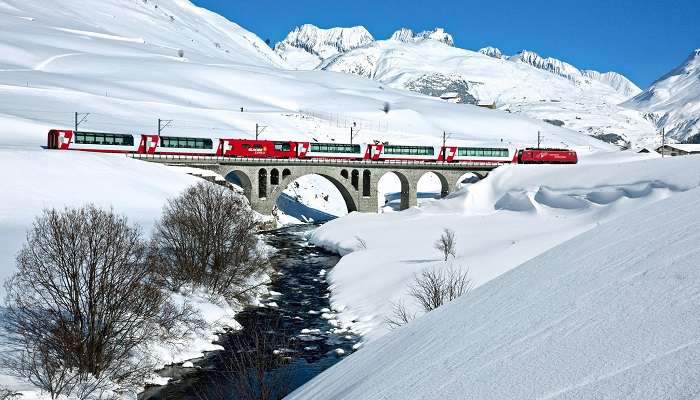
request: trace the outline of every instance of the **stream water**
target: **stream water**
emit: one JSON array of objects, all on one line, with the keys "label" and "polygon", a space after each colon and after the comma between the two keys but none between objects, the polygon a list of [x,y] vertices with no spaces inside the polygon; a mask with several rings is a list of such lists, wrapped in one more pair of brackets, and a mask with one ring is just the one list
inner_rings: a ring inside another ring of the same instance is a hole
[{"label": "stream water", "polygon": [[[305,237],[316,227],[311,225],[298,225],[261,233],[264,240],[277,250],[271,260],[273,271],[269,295],[262,299],[261,305],[248,307],[236,315],[236,320],[242,325],[242,329],[221,334],[219,343],[225,350],[210,353],[198,360],[193,360],[192,368],[171,367],[159,372],[164,376],[171,377],[170,383],[164,386],[150,387],[139,396],[140,400],[177,399],[194,399],[198,400],[219,399],[260,398],[259,393],[269,389],[272,398],[278,398],[300,386],[353,351],[360,338],[349,329],[340,326],[329,303],[330,292],[326,276],[339,260],[338,256],[310,244]],[[248,398],[252,391],[255,395]]]}]

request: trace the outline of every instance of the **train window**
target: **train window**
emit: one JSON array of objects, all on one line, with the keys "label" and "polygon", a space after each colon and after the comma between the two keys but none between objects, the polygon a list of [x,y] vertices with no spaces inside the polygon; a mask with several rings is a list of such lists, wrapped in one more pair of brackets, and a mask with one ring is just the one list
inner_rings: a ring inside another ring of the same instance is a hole
[{"label": "train window", "polygon": [[434,148],[432,147],[402,146],[384,146],[384,154],[405,155],[434,155]]},{"label": "train window", "polygon": [[260,144],[254,144],[253,147],[254,150],[262,150],[262,145]]},{"label": "train window", "polygon": [[242,149],[249,149],[251,146],[248,144],[242,144]]},{"label": "train window", "polygon": [[133,145],[133,136],[129,135],[105,133],[81,132],[75,132],[75,143],[78,144],[105,145],[125,145],[129,146]]},{"label": "train window", "polygon": [[213,149],[213,143],[211,139],[199,138],[175,137],[161,137],[161,147],[170,148],[184,148],[207,149]]},{"label": "train window", "polygon": [[316,143],[310,143],[310,152],[329,153],[360,153],[360,145],[340,144]]},{"label": "train window", "polygon": [[276,142],[275,145],[275,150],[278,151],[290,151],[291,147],[289,143],[287,142]]}]

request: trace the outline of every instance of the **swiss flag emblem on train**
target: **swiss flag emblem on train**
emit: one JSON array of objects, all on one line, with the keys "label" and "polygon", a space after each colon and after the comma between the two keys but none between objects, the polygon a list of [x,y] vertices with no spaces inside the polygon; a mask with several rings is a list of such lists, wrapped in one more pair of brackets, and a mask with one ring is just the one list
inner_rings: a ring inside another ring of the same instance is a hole
[{"label": "swiss flag emblem on train", "polygon": [[233,148],[234,150],[233,140],[227,139],[220,139],[220,142],[217,151],[217,156],[233,156]]},{"label": "swiss flag emblem on train", "polygon": [[160,139],[158,135],[142,135],[141,140],[139,146],[138,153],[147,154],[155,154],[157,147],[159,143],[159,139]]},{"label": "swiss flag emblem on train", "polygon": [[378,161],[382,153],[383,148],[384,144],[368,144],[364,159],[366,160],[368,159],[374,161]]},{"label": "swiss flag emblem on train", "polygon": [[57,148],[63,150],[68,149],[73,136],[73,131],[60,131],[58,132],[57,143]]},{"label": "swiss flag emblem on train", "polygon": [[309,142],[301,142],[297,143],[297,154],[299,158],[305,158],[309,150],[310,144]]},{"label": "swiss flag emblem on train", "polygon": [[445,161],[450,162],[454,161],[455,156],[457,152],[457,147],[444,147],[440,150],[442,150],[439,155],[438,160],[439,161]]}]

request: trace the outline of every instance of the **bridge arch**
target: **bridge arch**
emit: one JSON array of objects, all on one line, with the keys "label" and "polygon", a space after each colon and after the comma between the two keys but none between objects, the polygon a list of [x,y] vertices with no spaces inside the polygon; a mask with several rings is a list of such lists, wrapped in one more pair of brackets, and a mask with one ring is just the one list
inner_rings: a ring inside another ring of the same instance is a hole
[{"label": "bridge arch", "polygon": [[242,188],[245,196],[250,203],[251,200],[251,194],[253,189],[251,180],[249,176],[244,172],[240,170],[233,170],[228,172],[224,177],[227,181]]},{"label": "bridge arch", "polygon": [[455,190],[461,189],[464,185],[469,184],[475,183],[485,178],[486,174],[480,174],[476,172],[466,172],[459,176],[456,182],[454,182]]},{"label": "bridge arch", "polygon": [[281,182],[281,185],[271,191],[270,197],[268,200],[274,205],[276,205],[280,197],[285,189],[294,182],[303,177],[311,175],[321,176],[332,184],[340,194],[345,204],[348,213],[355,211],[358,211],[358,205],[349,187],[334,176],[324,173],[295,173],[290,175],[289,179]]},{"label": "bridge arch", "polygon": [[280,176],[279,171],[277,168],[273,168],[270,172],[270,185],[279,185],[280,181]]},{"label": "bridge arch", "polygon": [[267,171],[265,168],[261,168],[258,172],[258,197],[262,199],[267,197],[268,180],[267,178],[268,176]]},{"label": "bridge arch", "polygon": [[[388,193],[381,193],[386,190],[386,186],[382,184],[383,179],[385,182],[388,176],[393,176],[398,179],[400,192],[399,190],[398,196],[399,204],[398,209],[401,210],[408,209],[411,205],[415,205],[415,193],[411,195],[411,183],[406,175],[400,171],[391,170],[381,173],[377,180],[377,187],[373,190],[376,190],[378,195],[378,207],[380,208],[386,205],[384,201],[385,197]],[[389,196],[386,197],[387,203],[392,203],[394,199]]]},{"label": "bridge arch", "polygon": [[[446,197],[450,191],[450,185],[449,181],[445,175],[438,171],[427,171],[420,175],[416,184],[416,191],[420,193],[420,185],[422,180],[427,177],[431,176],[435,176],[439,183],[439,197],[442,198]],[[416,193],[417,197],[419,193]]]}]

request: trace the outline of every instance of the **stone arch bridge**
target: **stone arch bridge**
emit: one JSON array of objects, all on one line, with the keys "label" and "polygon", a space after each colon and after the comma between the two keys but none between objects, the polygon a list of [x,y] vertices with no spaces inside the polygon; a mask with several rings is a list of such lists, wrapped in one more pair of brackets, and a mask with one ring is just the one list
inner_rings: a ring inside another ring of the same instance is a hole
[{"label": "stone arch bridge", "polygon": [[217,173],[231,181],[235,178],[237,184],[241,185],[253,209],[264,214],[271,214],[282,191],[298,178],[307,175],[314,174],[324,177],[336,187],[345,201],[348,211],[371,212],[378,212],[378,192],[377,187],[380,179],[387,173],[394,173],[401,181],[401,210],[417,205],[417,183],[423,175],[432,172],[438,177],[441,183],[441,198],[453,192],[461,177],[470,172],[482,178],[498,165],[479,163],[453,163],[431,162],[315,160],[233,158],[209,156],[182,156],[131,154],[132,158],[175,166],[183,166],[209,170]]}]

